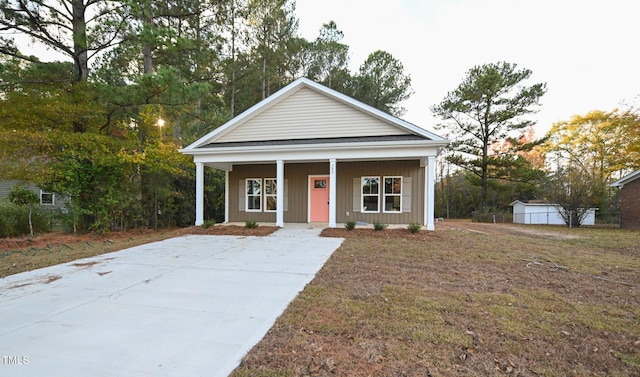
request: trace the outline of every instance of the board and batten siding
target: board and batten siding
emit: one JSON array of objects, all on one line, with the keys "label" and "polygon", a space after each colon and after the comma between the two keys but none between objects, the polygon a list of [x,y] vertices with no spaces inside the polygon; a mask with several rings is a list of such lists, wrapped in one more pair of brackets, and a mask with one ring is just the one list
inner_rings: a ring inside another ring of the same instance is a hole
[{"label": "board and batten siding", "polygon": [[236,127],[217,139],[215,143],[254,141],[262,141],[321,138],[359,137],[363,135],[374,136],[406,135],[410,132],[371,116],[344,103],[321,94],[309,88],[301,88],[295,95],[291,95],[265,110],[243,123],[241,127]]},{"label": "board and batten siding", "polygon": [[[408,224],[412,222],[422,223],[424,219],[424,168],[421,168],[418,159],[408,161],[337,162],[336,211],[336,222],[343,223],[350,221],[358,221],[371,224],[376,221],[391,224]],[[308,178],[312,175],[329,175],[329,163],[284,163],[285,186],[285,202],[284,223],[306,223],[308,219]],[[360,207],[360,197],[359,186],[354,187],[355,180],[359,181],[362,176],[403,176],[403,213],[361,213],[353,210]],[[235,165],[229,176],[229,222],[253,221],[274,223],[277,215],[272,212],[244,212],[244,180],[248,178],[276,178],[276,164],[264,164],[262,165]]]},{"label": "board and batten siding", "polygon": [[[337,208],[336,221],[341,224],[350,221],[356,221],[371,224],[375,222],[390,224],[408,224],[412,222],[423,223],[424,203],[424,168],[421,168],[418,159],[408,161],[380,161],[346,162],[338,163],[337,170],[338,183],[337,190]],[[380,213],[360,213],[360,185],[355,185],[356,181],[360,182],[361,177],[382,177],[388,176],[403,176],[403,204],[401,213],[383,213],[381,209]],[[405,195],[410,189],[410,203],[405,203],[409,198]]]}]

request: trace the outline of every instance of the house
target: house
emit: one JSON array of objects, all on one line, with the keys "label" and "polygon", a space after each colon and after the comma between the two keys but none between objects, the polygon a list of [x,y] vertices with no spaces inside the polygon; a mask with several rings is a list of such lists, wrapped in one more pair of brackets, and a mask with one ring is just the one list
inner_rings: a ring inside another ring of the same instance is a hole
[{"label": "house", "polygon": [[435,159],[440,149],[448,144],[447,140],[418,126],[397,118],[308,79],[300,78],[180,151],[193,157],[196,167],[196,225],[203,224],[204,167],[219,169],[225,172],[225,222],[272,222],[281,227],[288,223],[327,222],[330,228],[349,221],[394,224],[420,223],[430,230],[434,230]]},{"label": "house", "polygon": [[627,229],[640,229],[640,169],[629,174],[610,184],[611,187],[619,187],[621,199],[620,206],[620,227]]},{"label": "house", "polygon": [[59,207],[62,203],[60,196],[54,193],[41,190],[39,187],[33,184],[27,184],[21,181],[17,180],[0,180],[0,200],[8,198],[10,192],[14,186],[22,184],[26,185],[25,187],[36,194],[39,197],[41,205],[46,208],[55,208]]},{"label": "house", "polygon": [[[524,201],[516,200],[509,205],[513,207],[513,223],[522,224],[534,224],[557,225],[566,225],[564,218],[562,216],[558,205],[541,200],[536,200]],[[589,208],[581,224],[582,225],[595,225],[595,216],[596,208]]]}]

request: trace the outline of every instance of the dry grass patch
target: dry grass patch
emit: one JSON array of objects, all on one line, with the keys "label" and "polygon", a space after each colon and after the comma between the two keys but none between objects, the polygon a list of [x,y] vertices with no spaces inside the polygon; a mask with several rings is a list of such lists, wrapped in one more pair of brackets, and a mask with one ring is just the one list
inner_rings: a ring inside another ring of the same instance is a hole
[{"label": "dry grass patch", "polygon": [[347,237],[345,241],[305,290],[294,300],[262,341],[251,350],[231,376],[610,376],[640,375],[640,233],[608,229],[570,229],[547,227],[538,232],[526,232],[493,225],[480,227],[470,223],[459,223],[433,233],[422,231],[415,236],[404,230],[328,230],[323,234]]},{"label": "dry grass patch", "polygon": [[123,232],[116,232],[101,234],[84,234],[50,233],[35,237],[11,238],[0,239],[0,278],[22,272],[116,251],[131,247],[175,237],[192,234],[207,235],[266,236],[279,228],[272,226],[262,226],[252,229],[242,226],[232,225],[224,226],[218,225],[207,228],[199,227],[193,227],[155,231],[151,230],[134,230]]}]

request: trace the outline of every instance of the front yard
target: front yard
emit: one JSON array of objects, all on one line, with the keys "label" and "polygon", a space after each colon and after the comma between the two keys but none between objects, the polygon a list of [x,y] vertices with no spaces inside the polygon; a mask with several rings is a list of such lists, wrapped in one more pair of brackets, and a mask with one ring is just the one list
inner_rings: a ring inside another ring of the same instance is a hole
[{"label": "front yard", "polygon": [[326,230],[325,235],[346,236],[346,240],[316,277],[292,303],[261,342],[248,354],[232,376],[550,376],[640,376],[640,233],[608,229],[568,229],[561,227],[534,227],[456,222],[437,223],[437,231],[414,236],[403,230],[347,232],[341,229]]}]

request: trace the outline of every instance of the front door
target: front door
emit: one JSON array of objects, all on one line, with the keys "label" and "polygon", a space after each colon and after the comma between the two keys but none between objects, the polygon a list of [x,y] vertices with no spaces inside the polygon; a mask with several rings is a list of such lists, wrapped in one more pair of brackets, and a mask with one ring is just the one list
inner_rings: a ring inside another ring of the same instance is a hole
[{"label": "front door", "polygon": [[309,178],[309,222],[329,222],[329,176],[314,176]]}]

